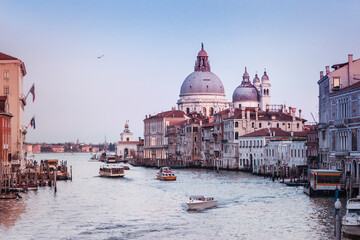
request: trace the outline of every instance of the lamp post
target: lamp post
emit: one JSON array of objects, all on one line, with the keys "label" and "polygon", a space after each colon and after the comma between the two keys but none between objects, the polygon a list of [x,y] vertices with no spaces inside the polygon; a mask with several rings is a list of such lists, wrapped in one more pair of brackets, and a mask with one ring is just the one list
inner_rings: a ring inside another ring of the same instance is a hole
[{"label": "lamp post", "polygon": [[339,210],[341,209],[341,203],[338,198],[335,203],[335,209],[336,213],[335,222],[335,238],[336,240],[340,240],[341,238],[341,229],[340,214]]}]

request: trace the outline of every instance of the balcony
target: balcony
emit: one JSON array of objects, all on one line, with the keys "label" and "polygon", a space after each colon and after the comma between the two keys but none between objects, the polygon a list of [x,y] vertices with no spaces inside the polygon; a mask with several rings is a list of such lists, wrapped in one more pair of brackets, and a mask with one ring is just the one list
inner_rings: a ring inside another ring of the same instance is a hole
[{"label": "balcony", "polygon": [[348,123],[348,119],[337,119],[339,120],[334,120],[334,126],[337,128],[346,128]]},{"label": "balcony", "polygon": [[335,154],[336,157],[341,157],[350,156],[350,152],[347,150],[343,150],[339,151],[336,151]]}]

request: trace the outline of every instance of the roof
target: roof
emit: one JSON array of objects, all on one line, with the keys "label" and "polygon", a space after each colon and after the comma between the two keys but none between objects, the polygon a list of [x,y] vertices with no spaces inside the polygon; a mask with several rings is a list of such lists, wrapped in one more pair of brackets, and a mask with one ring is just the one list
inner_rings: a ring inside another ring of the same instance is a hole
[{"label": "roof", "polygon": [[18,59],[9,55],[5,54],[1,52],[0,53],[0,60],[18,60]]},{"label": "roof", "polygon": [[144,120],[150,119],[161,118],[180,118],[185,117],[185,113],[183,111],[179,110],[169,110],[171,111],[167,111],[159,113],[153,116],[150,115],[149,117]]},{"label": "roof", "polygon": [[210,123],[203,124],[202,127],[213,127],[214,126],[214,122],[210,122]]},{"label": "roof", "polygon": [[[360,82],[357,82],[344,88],[340,89],[340,92],[346,90],[353,89],[359,87],[360,87]],[[337,90],[336,92],[338,92]]]},{"label": "roof", "polygon": [[270,131],[272,135],[276,137],[291,137],[291,134],[293,134],[293,137],[305,137],[307,136],[307,132],[306,131],[298,132],[293,132],[293,133],[285,131],[279,128],[263,128],[263,129],[240,136],[243,137],[247,137],[266,136],[271,136],[270,133]]}]

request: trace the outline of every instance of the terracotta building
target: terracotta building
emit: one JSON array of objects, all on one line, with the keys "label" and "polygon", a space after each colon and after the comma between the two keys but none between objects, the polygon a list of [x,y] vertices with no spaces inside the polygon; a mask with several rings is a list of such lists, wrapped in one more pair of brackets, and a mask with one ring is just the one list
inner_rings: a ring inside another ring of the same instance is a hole
[{"label": "terracotta building", "polygon": [[7,96],[9,107],[9,111],[13,116],[11,123],[11,153],[10,151],[12,164],[20,167],[24,167],[25,161],[25,136],[27,132],[26,127],[24,124],[24,108],[26,104],[25,96],[23,93],[23,78],[26,74],[26,70],[25,65],[22,61],[14,57],[7,55],[3,53],[0,53],[0,91],[2,91],[1,95]]},{"label": "terracotta building", "polygon": [[1,135],[0,142],[0,148],[1,158],[0,156],[1,161],[7,165],[11,159],[11,154],[10,156],[11,150],[11,118],[13,117],[8,111],[8,104],[7,97],[5,96],[0,96],[0,137]]}]

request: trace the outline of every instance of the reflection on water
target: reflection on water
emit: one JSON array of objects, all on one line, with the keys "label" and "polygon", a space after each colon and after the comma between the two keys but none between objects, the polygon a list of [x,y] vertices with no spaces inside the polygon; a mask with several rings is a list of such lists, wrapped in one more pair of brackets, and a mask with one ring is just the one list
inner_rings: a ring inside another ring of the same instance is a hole
[{"label": "reflection on water", "polygon": [[[91,157],[90,154],[38,154],[36,160],[55,158],[68,161],[73,167],[73,182],[58,182],[58,191],[55,195],[51,187],[42,187],[36,192],[26,192],[21,200],[0,201],[0,239],[168,239],[172,238],[183,239],[333,239],[334,198],[310,198],[302,192],[302,188],[291,188],[270,180],[240,172],[219,172],[198,169],[192,170],[185,169],[175,170],[178,177],[175,182],[164,182],[156,180],[157,169],[148,169],[140,167],[131,167],[123,179],[111,179],[98,177],[99,163],[86,161]],[[219,207],[202,211],[187,211],[186,201],[189,195],[198,194],[216,197]]]}]

